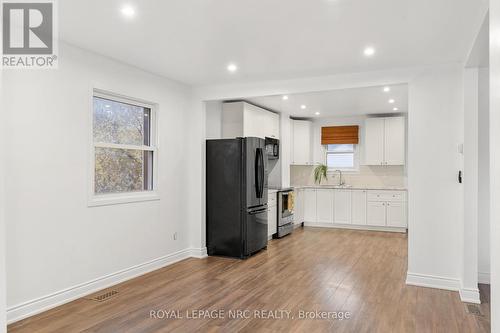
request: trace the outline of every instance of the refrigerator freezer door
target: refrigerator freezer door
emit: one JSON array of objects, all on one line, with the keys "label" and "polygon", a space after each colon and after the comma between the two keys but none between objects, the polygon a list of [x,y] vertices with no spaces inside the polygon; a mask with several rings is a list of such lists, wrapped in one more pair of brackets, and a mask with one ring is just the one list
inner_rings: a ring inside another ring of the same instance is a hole
[{"label": "refrigerator freezer door", "polygon": [[267,246],[267,242],[268,224],[267,217],[268,213],[267,210],[267,206],[263,206],[256,209],[247,213],[246,222],[246,249],[245,254],[248,256],[262,249]]}]

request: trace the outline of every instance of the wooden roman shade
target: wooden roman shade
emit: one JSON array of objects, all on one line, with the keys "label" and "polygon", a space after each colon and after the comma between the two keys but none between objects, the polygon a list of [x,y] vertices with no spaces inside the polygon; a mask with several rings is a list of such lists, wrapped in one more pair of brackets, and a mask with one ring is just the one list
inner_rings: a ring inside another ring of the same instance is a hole
[{"label": "wooden roman shade", "polygon": [[356,125],[354,126],[340,126],[326,127],[322,127],[321,136],[321,145],[334,144],[358,144],[359,142],[358,132],[360,127]]}]

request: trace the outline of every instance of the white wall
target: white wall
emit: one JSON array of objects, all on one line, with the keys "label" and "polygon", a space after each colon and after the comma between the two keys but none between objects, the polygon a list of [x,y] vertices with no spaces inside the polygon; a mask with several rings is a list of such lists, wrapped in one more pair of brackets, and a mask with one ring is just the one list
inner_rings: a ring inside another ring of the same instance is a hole
[{"label": "white wall", "polygon": [[222,138],[222,101],[207,101],[205,105],[206,109],[206,139],[218,139]]},{"label": "white wall", "polygon": [[425,284],[458,290],[460,284],[462,255],[463,211],[463,188],[457,181],[457,172],[463,168],[463,159],[457,148],[463,141],[463,67],[459,65],[450,65],[425,70],[415,76],[409,83],[408,159],[409,221],[409,243],[408,282],[416,284]]},{"label": "white wall", "polygon": [[490,283],[490,219],[489,208],[490,196],[489,145],[489,68],[480,68],[478,71],[478,83],[479,87],[478,92],[478,164],[478,276],[479,283]]},{"label": "white wall", "polygon": [[489,52],[490,78],[489,136],[490,148],[490,237],[491,273],[490,277],[491,281],[491,332],[500,332],[500,204],[500,127],[500,25],[500,0],[490,0],[490,7],[489,15],[490,25],[490,48]]},{"label": "white wall", "polygon": [[[11,320],[62,299],[56,293],[156,259],[161,263],[170,255],[189,248],[187,216],[188,206],[194,204],[187,199],[186,146],[192,127],[188,127],[186,114],[190,106],[190,89],[185,86],[64,44],[61,44],[59,69],[43,71],[5,71],[4,90],[6,112],[5,123],[8,140],[5,153],[7,240],[7,274],[9,318]],[[159,135],[158,178],[160,201],[154,201],[88,208],[87,202],[91,100],[91,87],[98,88],[153,102],[158,103]],[[178,240],[173,240],[173,233],[178,232]],[[42,300],[47,295],[55,297]]]},{"label": "white wall", "polygon": [[[0,333],[6,332],[6,275],[5,254],[6,246],[5,223],[4,215],[5,209],[4,184],[4,158],[0,157]],[[0,155],[4,157],[5,147],[4,145],[5,139],[4,135],[5,131],[5,122],[0,120]],[[3,105],[3,92],[2,88],[3,84],[3,71],[0,71],[0,119],[4,119],[5,115],[5,109]]]}]

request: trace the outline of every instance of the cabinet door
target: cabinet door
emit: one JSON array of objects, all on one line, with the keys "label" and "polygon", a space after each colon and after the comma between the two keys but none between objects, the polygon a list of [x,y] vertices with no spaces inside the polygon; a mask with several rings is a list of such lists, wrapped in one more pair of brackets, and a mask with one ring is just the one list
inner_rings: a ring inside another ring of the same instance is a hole
[{"label": "cabinet door", "polygon": [[305,189],[303,193],[304,193],[304,222],[311,222],[315,223],[316,221],[316,190],[314,189]]},{"label": "cabinet door", "polygon": [[311,161],[311,123],[308,121],[304,121],[292,120],[293,128],[293,134],[292,141],[293,145],[292,154],[292,164],[299,165],[308,165],[312,164]]},{"label": "cabinet door", "polygon": [[365,120],[365,165],[384,165],[384,118],[369,118]]},{"label": "cabinet door", "polygon": [[274,114],[276,113],[269,112],[269,122],[271,126],[270,131],[270,133],[266,135],[269,137],[270,137],[278,139],[280,138],[280,125],[279,114]]},{"label": "cabinet door", "polygon": [[367,205],[367,225],[378,226],[386,226],[386,203],[384,202],[368,202]]},{"label": "cabinet door", "polygon": [[304,191],[300,189],[298,189],[294,191],[295,198],[294,201],[294,224],[300,224],[305,221],[304,220]]},{"label": "cabinet door", "polygon": [[352,223],[354,225],[366,225],[367,221],[366,216],[367,218],[367,192],[364,190],[353,190],[352,193]]},{"label": "cabinet door", "polygon": [[405,165],[405,117],[392,117],[390,118],[386,118],[385,123],[385,165]]},{"label": "cabinet door", "polygon": [[317,223],[333,223],[333,210],[334,190],[328,189],[316,189],[317,201],[317,205],[316,203],[317,211]]},{"label": "cabinet door", "polygon": [[351,224],[351,191],[347,190],[334,190],[334,223],[343,224]]},{"label": "cabinet door", "polygon": [[406,218],[405,204],[401,202],[388,202],[386,207],[387,211],[387,226],[396,227],[407,227]]},{"label": "cabinet door", "polygon": [[273,206],[268,208],[268,236],[270,236],[274,235],[277,231],[277,206]]}]

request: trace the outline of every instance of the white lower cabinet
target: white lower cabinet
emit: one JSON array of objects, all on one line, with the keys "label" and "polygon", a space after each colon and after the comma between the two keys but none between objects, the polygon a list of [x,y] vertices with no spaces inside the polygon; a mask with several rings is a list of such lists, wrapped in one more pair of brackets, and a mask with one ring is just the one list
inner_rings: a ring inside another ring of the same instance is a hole
[{"label": "white lower cabinet", "polygon": [[386,226],[386,203],[384,202],[368,202],[367,205],[367,225],[374,226]]},{"label": "white lower cabinet", "polygon": [[316,222],[316,190],[314,189],[306,189],[303,191],[304,197],[304,210],[303,208],[304,216],[304,221],[309,222]]},{"label": "white lower cabinet", "polygon": [[351,190],[334,190],[334,217],[333,222],[339,224],[351,224]]},{"label": "white lower cabinet", "polygon": [[406,219],[406,208],[404,203],[396,202],[388,202],[386,205],[387,222],[387,226],[394,227],[405,227],[407,226]]},{"label": "white lower cabinet", "polygon": [[277,233],[277,207],[275,204],[274,206],[268,207],[268,235],[269,237]]},{"label": "white lower cabinet", "polygon": [[351,190],[351,219],[353,225],[367,225],[367,190]]},{"label": "white lower cabinet", "polygon": [[316,222],[321,223],[333,223],[333,214],[334,190],[330,189],[317,189],[316,192]]},{"label": "white lower cabinet", "polygon": [[295,214],[295,220],[297,224],[303,222],[312,224],[353,225],[353,229],[357,226],[366,228],[375,227],[386,227],[382,230],[398,231],[403,230],[407,227],[406,198],[406,192],[402,191],[386,190],[340,189],[312,188],[296,189]]}]

